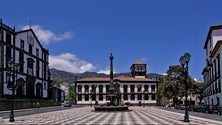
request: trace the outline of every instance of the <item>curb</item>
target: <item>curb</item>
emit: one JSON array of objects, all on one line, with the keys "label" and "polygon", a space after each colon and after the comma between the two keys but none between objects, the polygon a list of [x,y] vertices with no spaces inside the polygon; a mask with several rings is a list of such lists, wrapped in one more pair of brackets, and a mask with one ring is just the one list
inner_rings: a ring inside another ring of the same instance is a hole
[{"label": "curb", "polygon": [[[30,108],[26,109],[22,109],[14,110],[14,112],[18,112],[27,111],[35,110],[37,108]],[[0,114],[9,113],[12,111],[8,110],[6,111],[0,111]],[[41,107],[38,109],[42,109],[51,108],[58,107],[56,106],[52,106],[50,107]],[[1,122],[1,118],[0,120]]]}]

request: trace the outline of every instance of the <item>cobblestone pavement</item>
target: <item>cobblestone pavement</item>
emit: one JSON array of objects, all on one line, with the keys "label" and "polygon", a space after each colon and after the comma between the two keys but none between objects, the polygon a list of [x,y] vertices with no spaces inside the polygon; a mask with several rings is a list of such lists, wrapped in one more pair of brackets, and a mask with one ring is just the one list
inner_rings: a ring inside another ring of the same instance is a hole
[{"label": "cobblestone pavement", "polygon": [[190,123],[187,123],[183,122],[184,114],[177,113],[164,110],[153,107],[130,107],[130,111],[126,112],[95,112],[92,108],[88,107],[82,107],[80,108],[73,108],[69,110],[66,110],[50,112],[39,114],[31,115],[27,116],[15,117],[15,121],[14,123],[10,123],[9,124],[8,119],[1,119],[0,117],[0,123],[6,125],[14,124],[19,125],[187,125],[185,124],[194,125],[221,125],[221,122],[192,116],[190,116]]}]

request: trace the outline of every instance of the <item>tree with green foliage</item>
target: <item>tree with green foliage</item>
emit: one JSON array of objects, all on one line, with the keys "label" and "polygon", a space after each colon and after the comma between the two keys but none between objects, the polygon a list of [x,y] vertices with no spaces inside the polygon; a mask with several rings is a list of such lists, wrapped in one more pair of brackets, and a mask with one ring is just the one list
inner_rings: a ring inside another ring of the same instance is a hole
[{"label": "tree with green foliage", "polygon": [[167,74],[165,82],[164,91],[164,95],[168,100],[172,99],[173,100],[173,104],[178,104],[180,100],[178,100],[178,97],[183,97],[184,95],[184,86],[181,82],[183,78],[182,77],[182,67],[178,65],[174,65],[176,66],[170,66],[167,72]]},{"label": "tree with green foliage", "polygon": [[[185,87],[184,83],[185,83],[184,79],[184,75],[182,71],[182,66],[178,65],[172,65],[174,66],[169,66],[169,70],[168,68],[167,73],[166,79],[164,83],[164,96],[168,99],[172,99],[173,101],[173,105],[176,104],[178,104],[185,95]],[[191,89],[193,84],[193,80],[192,79],[189,75],[188,73],[188,77],[186,83],[188,84],[188,88]]]},{"label": "tree with green foliage", "polygon": [[201,104],[201,103],[204,98],[204,94],[203,83],[196,83],[192,85],[192,93],[196,94],[198,99],[199,99],[199,104]]},{"label": "tree with green foliage", "polygon": [[75,86],[69,86],[68,100],[74,102],[75,100],[75,95],[76,97],[75,92]]},{"label": "tree with green foliage", "polygon": [[161,100],[164,96],[164,87],[163,78],[159,78],[159,81],[157,91],[157,104],[160,105],[161,105]]}]

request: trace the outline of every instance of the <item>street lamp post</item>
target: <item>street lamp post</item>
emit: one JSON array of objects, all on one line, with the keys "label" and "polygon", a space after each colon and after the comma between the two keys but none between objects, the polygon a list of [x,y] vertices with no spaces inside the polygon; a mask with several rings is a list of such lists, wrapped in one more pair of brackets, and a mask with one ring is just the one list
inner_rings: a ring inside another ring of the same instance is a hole
[{"label": "street lamp post", "polygon": [[[11,85],[12,89],[11,101],[11,105],[10,109],[11,111],[10,113],[9,122],[13,122],[15,121],[14,118],[14,103],[13,105],[14,101],[15,90],[16,82],[15,77],[17,77],[17,72],[19,68],[20,64],[19,63],[15,63],[13,60],[9,60],[7,63],[7,64],[10,69],[10,77],[8,82],[9,84],[9,82],[13,84]],[[11,78],[12,76],[12,80]]]},{"label": "street lamp post", "polygon": [[77,77],[75,77],[75,84],[74,82],[75,88],[74,86],[75,92],[75,101],[74,99],[76,105],[77,103]]},{"label": "street lamp post", "polygon": [[184,77],[185,91],[185,111],[184,122],[189,122],[188,106],[187,96],[188,88],[187,78],[188,74],[188,65],[191,55],[189,53],[185,53],[184,56],[181,56],[179,62],[180,60],[180,63],[183,69],[182,70],[183,73],[185,78]]},{"label": "street lamp post", "polygon": [[145,107],[145,90],[143,90],[143,107]]},{"label": "street lamp post", "polygon": [[90,89],[90,107],[92,107],[92,89]]}]

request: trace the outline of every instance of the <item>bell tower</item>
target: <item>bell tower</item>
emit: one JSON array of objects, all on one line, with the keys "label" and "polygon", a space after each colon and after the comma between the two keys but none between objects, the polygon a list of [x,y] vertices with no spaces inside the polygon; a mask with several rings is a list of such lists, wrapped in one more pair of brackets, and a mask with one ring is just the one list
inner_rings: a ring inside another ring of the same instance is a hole
[{"label": "bell tower", "polygon": [[145,64],[141,61],[136,61],[136,63],[131,65],[131,67],[130,68],[132,77],[137,78],[145,78],[146,76],[146,64]]}]

